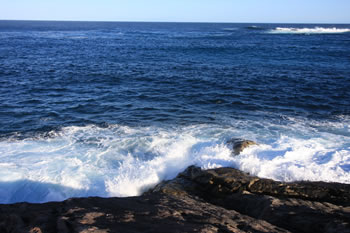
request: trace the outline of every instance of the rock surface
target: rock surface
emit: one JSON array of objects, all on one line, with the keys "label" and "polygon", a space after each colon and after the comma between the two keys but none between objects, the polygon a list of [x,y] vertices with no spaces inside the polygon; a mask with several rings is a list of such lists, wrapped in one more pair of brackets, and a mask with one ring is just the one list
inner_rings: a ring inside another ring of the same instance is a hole
[{"label": "rock surface", "polygon": [[232,150],[234,155],[238,155],[246,148],[255,145],[257,145],[257,143],[253,141],[249,140],[242,139],[238,138],[233,138],[228,141],[227,140],[227,144],[231,145],[232,146]]},{"label": "rock surface", "polygon": [[197,167],[191,166],[172,180],[163,182],[139,197],[121,198],[101,198],[95,197],[70,199],[63,202],[56,202],[41,204],[34,204],[22,203],[7,205],[0,205],[0,232],[108,232],[260,232],[350,232],[350,185],[334,183],[312,182],[283,183],[251,176],[232,168],[222,168],[203,171]]}]

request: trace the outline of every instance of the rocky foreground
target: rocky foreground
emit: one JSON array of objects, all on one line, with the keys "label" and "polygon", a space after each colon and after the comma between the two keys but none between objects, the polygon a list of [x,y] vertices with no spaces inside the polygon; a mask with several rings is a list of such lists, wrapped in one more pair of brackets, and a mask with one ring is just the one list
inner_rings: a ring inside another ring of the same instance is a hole
[{"label": "rocky foreground", "polygon": [[172,180],[163,182],[139,197],[121,198],[75,198],[64,201],[41,204],[35,204],[21,203],[9,205],[0,205],[0,232],[30,232],[34,233],[45,232],[150,232],[295,232],[333,232],[337,233],[350,232],[350,185],[334,183],[312,182],[283,183],[251,176],[233,168],[222,168],[204,171],[197,167],[191,166]]}]

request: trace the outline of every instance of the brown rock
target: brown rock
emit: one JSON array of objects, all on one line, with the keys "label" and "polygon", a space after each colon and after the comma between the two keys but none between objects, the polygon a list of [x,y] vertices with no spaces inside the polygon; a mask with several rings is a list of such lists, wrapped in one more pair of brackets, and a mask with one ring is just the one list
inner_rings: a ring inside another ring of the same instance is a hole
[{"label": "brown rock", "polygon": [[[172,195],[183,195],[184,190],[191,194],[199,197],[212,204],[222,206],[227,209],[231,209],[254,218],[264,220],[274,225],[292,232],[350,232],[350,185],[337,183],[309,182],[284,183],[266,179],[261,179],[232,168],[222,168],[202,171],[197,167],[191,166],[171,181],[161,183],[155,187],[154,191],[169,193]],[[181,192],[167,192],[172,187],[183,191]],[[185,184],[181,188],[179,184]],[[188,184],[192,182],[192,186]]]},{"label": "brown rock", "polygon": [[[124,198],[88,198],[70,199],[61,203],[29,204],[26,209],[21,210],[18,208],[19,204],[9,205],[0,205],[0,220],[2,224],[1,233],[14,232],[28,232],[24,230],[33,226],[37,229],[42,229],[42,232],[140,232],[256,232],[289,232],[275,226],[263,220],[258,220],[235,211],[226,209],[220,206],[213,205],[195,197],[188,195],[184,195],[180,198],[162,193],[149,193],[140,197]],[[19,217],[28,214],[33,216],[19,229],[7,228],[6,224],[8,220],[5,216],[10,213]],[[49,215],[52,221],[44,223],[38,223],[37,219],[42,215]],[[55,218],[57,225],[51,223]]]},{"label": "brown rock", "polygon": [[253,141],[249,140],[247,140],[236,138],[234,138],[227,141],[227,144],[232,145],[233,154],[236,155],[238,155],[246,148],[253,145],[257,145],[257,143]]},{"label": "brown rock", "polygon": [[37,227],[32,228],[29,232],[30,233],[42,233],[41,229]]}]

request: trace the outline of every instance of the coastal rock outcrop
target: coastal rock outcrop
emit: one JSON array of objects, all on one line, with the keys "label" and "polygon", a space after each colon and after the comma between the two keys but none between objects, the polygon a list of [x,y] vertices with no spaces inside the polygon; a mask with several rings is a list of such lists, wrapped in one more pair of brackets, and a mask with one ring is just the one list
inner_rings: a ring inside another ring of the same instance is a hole
[{"label": "coastal rock outcrop", "polygon": [[257,145],[257,143],[253,141],[249,140],[242,139],[238,138],[233,138],[226,142],[231,146],[232,146],[232,150],[234,155],[238,155],[246,148],[255,145]]},{"label": "coastal rock outcrop", "polygon": [[69,199],[63,202],[56,202],[40,204],[21,203],[8,205],[0,205],[0,232],[260,232],[350,232],[350,185],[335,183],[313,182],[304,182],[284,183],[252,176],[232,168],[221,168],[202,171],[199,167],[191,166],[175,178],[161,183],[141,196],[125,198],[102,198],[94,197]]},{"label": "coastal rock outcrop", "polygon": [[337,183],[313,182],[304,182],[284,183],[252,176],[233,168],[222,168],[203,171],[199,167],[191,166],[181,173],[173,180],[161,183],[154,188],[152,192],[161,192],[180,197],[190,194],[199,197],[212,204],[224,207],[225,209],[234,210],[242,214],[247,215],[255,219],[264,220],[276,226],[292,232],[350,232],[350,185]]}]

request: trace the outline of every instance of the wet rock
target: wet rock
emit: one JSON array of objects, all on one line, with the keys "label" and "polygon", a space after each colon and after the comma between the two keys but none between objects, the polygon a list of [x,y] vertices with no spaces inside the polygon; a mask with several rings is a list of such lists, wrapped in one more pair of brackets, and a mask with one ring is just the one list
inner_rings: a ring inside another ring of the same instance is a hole
[{"label": "wet rock", "polygon": [[[170,181],[161,183],[155,187],[154,191],[167,193],[172,195],[183,196],[186,192],[194,196],[199,197],[208,202],[249,216],[255,219],[264,220],[276,226],[292,232],[350,232],[350,185],[337,183],[309,182],[284,183],[266,179],[262,179],[232,168],[222,168],[203,171],[197,167],[191,166],[181,173],[174,179]],[[168,192],[171,188],[175,188],[183,192]]]},{"label": "wet rock", "polygon": [[257,145],[257,143],[253,141],[249,140],[242,139],[238,138],[233,138],[228,141],[227,140],[227,145],[228,144],[232,146],[233,153],[234,155],[238,155],[246,148],[255,145]]}]

